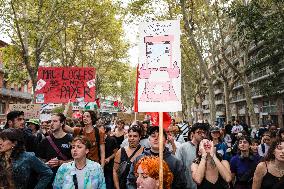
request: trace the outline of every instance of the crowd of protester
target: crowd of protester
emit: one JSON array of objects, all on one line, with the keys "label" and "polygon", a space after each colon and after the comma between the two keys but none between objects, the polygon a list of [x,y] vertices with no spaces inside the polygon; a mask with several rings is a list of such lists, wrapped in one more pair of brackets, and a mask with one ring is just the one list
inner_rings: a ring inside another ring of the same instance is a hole
[{"label": "crowd of protester", "polygon": [[[158,189],[160,185],[159,180],[159,128],[151,125],[149,120],[136,121],[129,125],[119,118],[112,121],[103,117],[99,117],[92,111],[88,110],[82,113],[82,117],[77,119],[67,118],[61,113],[53,114],[50,120],[41,121],[37,119],[24,120],[24,112],[18,111],[8,112],[5,126],[0,132],[0,189],[27,189],[32,188],[43,189],[58,188],[91,189],[134,189],[138,188],[153,189]],[[190,125],[186,140],[181,133],[180,128],[173,119],[169,127],[163,131],[163,188],[170,189],[284,189],[284,128],[279,128],[273,124],[262,126],[256,131],[252,131],[248,125],[237,120],[232,123],[228,122],[224,127],[210,126],[207,122]]]}]

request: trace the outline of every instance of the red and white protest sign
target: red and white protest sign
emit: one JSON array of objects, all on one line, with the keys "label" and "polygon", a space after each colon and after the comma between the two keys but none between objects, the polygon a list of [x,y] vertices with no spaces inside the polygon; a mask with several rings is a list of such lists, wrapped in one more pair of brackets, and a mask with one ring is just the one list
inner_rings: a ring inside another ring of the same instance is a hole
[{"label": "red and white protest sign", "polygon": [[168,21],[151,22],[141,23],[139,29],[140,36],[139,39],[139,65],[137,71],[136,91],[135,100],[135,109],[139,112],[174,112],[182,110],[181,95],[181,63],[180,40],[180,25],[178,20],[170,20]]},{"label": "red and white protest sign", "polygon": [[35,91],[36,103],[58,103],[77,102],[77,98],[83,98],[85,102],[91,102],[95,101],[95,68],[85,67],[40,67],[38,70],[38,79],[37,86]]}]

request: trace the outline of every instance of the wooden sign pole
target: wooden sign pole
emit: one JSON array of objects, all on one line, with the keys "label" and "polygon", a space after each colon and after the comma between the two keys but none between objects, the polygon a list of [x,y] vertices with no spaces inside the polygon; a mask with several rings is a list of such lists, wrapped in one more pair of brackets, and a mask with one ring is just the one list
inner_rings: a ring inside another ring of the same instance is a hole
[{"label": "wooden sign pole", "polygon": [[163,139],[164,138],[163,133],[163,112],[159,112],[159,189],[163,189],[163,152],[164,148]]}]

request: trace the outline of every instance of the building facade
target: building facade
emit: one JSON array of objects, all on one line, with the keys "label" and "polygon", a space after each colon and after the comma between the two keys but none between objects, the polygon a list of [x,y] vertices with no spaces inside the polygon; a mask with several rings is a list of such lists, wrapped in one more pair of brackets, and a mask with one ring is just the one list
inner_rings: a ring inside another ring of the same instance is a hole
[{"label": "building facade", "polygon": [[[0,125],[5,123],[6,115],[7,111],[9,111],[9,104],[22,103],[30,103],[32,100],[32,85],[30,81],[25,82],[24,84],[18,85],[12,84],[8,82],[5,78],[5,72],[3,68],[3,61],[1,51],[0,53]],[[8,44],[3,41],[0,40],[0,48],[2,48],[8,45]]]},{"label": "building facade", "polygon": [[[259,125],[265,125],[268,119],[270,120],[278,126],[284,127],[284,88],[280,91],[280,95],[276,96],[266,96],[262,95],[257,87],[257,82],[265,81],[271,73],[269,66],[256,71],[252,71],[249,73],[247,75],[252,92],[252,97],[254,105],[254,110],[257,117]],[[250,123],[250,118],[247,107],[243,85],[242,85],[241,81],[238,81],[234,84],[230,93],[230,100],[231,120],[226,120],[226,114],[223,82],[219,79],[213,80],[216,109],[216,120],[210,122],[218,121],[222,125],[226,121],[231,121],[237,119],[246,123]],[[202,101],[202,111],[203,115],[203,119],[207,119],[210,120],[210,114],[208,96],[208,92]],[[230,49],[227,49],[226,54],[237,67],[239,63],[235,57]],[[249,52],[250,55],[249,58],[253,58],[258,50],[262,47],[260,42],[260,46],[252,46]],[[279,84],[284,87],[284,64],[280,71]],[[231,69],[226,69],[225,75],[228,79],[237,77]],[[207,66],[212,76],[217,69],[216,64],[212,63]],[[222,58],[219,58],[218,63],[223,62]]]}]

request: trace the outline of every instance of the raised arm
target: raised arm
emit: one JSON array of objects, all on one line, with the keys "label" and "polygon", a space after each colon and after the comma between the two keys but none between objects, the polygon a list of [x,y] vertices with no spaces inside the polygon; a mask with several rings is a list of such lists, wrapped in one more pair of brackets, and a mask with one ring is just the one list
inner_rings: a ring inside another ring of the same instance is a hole
[{"label": "raised arm", "polygon": [[222,177],[227,183],[231,182],[232,178],[232,175],[231,174],[229,162],[225,160],[220,161],[217,157],[216,154],[216,150],[213,144],[213,141],[211,141],[211,148],[210,155],[213,159],[213,160],[215,163],[218,170],[218,171]]},{"label": "raised arm", "polygon": [[63,127],[63,131],[67,132],[65,133],[69,133],[73,134],[74,132],[74,128],[71,127],[67,125],[66,125]]}]

